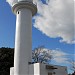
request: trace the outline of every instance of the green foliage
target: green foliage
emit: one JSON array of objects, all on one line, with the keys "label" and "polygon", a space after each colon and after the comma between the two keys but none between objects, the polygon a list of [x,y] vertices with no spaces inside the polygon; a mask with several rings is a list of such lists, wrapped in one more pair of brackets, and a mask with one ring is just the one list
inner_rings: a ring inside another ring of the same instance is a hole
[{"label": "green foliage", "polygon": [[0,75],[10,75],[10,67],[13,67],[14,63],[13,64],[14,60],[14,49],[12,48],[7,48],[4,47],[0,48]]}]

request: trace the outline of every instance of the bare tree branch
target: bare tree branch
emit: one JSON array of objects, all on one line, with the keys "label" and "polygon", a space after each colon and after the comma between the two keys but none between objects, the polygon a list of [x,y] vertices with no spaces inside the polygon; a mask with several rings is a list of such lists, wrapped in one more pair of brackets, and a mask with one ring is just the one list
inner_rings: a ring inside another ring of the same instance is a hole
[{"label": "bare tree branch", "polygon": [[45,47],[44,46],[40,46],[36,48],[32,51],[32,58],[34,62],[46,63],[50,63],[52,58],[53,58],[52,53],[51,55],[51,50],[45,50]]}]

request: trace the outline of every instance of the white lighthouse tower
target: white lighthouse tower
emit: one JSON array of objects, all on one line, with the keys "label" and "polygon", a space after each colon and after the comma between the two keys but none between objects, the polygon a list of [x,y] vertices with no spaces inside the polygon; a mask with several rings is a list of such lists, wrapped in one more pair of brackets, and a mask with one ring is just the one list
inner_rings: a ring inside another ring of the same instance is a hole
[{"label": "white lighthouse tower", "polygon": [[15,43],[15,47],[14,62],[14,75],[29,75],[29,69],[28,62],[31,62],[31,59],[32,55],[31,57],[32,51],[31,53],[32,47],[32,16],[36,14],[37,10],[37,8],[35,4],[33,4],[33,0],[19,0],[15,3],[13,3],[12,8],[13,11],[16,15],[16,28]]},{"label": "white lighthouse tower", "polygon": [[[12,8],[12,10],[17,17],[16,22],[16,28],[15,43],[15,47],[14,62],[14,68],[13,66],[10,70],[10,75],[67,75],[67,68],[62,66],[52,65],[41,63],[30,63],[32,64],[28,63],[31,62],[32,58],[31,59],[32,55],[32,16],[34,16],[37,12],[37,8],[35,4],[33,4],[33,0],[11,0]],[[7,0],[9,1],[11,1],[9,0]]]}]

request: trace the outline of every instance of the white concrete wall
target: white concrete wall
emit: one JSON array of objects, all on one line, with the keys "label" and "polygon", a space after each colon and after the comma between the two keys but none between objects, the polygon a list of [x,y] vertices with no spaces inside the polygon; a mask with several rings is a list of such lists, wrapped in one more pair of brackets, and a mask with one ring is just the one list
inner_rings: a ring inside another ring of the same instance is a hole
[{"label": "white concrete wall", "polygon": [[40,71],[41,69],[40,74],[41,75],[48,75],[48,72],[52,73],[54,71],[52,70],[48,70],[46,69],[46,65],[45,64],[41,64],[40,67]]},{"label": "white concrete wall", "polygon": [[54,66],[58,68],[53,71],[53,72],[57,73],[54,75],[67,75],[67,68],[62,66]]},{"label": "white concrete wall", "polygon": [[33,64],[29,65],[29,75],[40,75],[40,64],[38,63]]},{"label": "white concrete wall", "polygon": [[37,63],[35,64],[34,65],[34,75],[41,75],[40,73],[41,69],[40,71],[40,65],[41,64]]},{"label": "white concrete wall", "polygon": [[[29,74],[30,73],[29,75],[48,75],[48,73],[52,73],[52,75],[69,75],[67,73],[67,68],[62,66],[52,65],[50,66],[53,66],[58,69],[53,70],[49,69],[46,69],[46,64],[35,63],[35,64],[30,65],[29,69],[30,68]],[[55,73],[56,74],[54,74],[54,73]]]},{"label": "white concrete wall", "polygon": [[29,75],[34,75],[34,65],[29,65]]},{"label": "white concrete wall", "polygon": [[[40,71],[41,69],[40,74],[41,75],[48,75],[48,73],[52,73],[52,75],[63,75],[67,75],[67,68],[62,66],[52,65],[50,66],[53,66],[58,69],[53,69],[49,70],[51,69],[46,69],[46,64],[41,64],[40,67]],[[54,73],[55,73],[56,74],[54,74]]]},{"label": "white concrete wall", "polygon": [[[54,66],[55,68],[58,68],[54,70],[46,69],[46,64],[40,64],[40,63],[31,64],[29,65],[29,74],[28,75],[48,75],[48,73],[52,73],[52,75],[69,75],[67,74],[67,68],[63,66],[51,65],[51,66]],[[13,71],[14,69],[13,68],[10,69],[10,75],[15,75],[15,74],[13,74],[15,72]],[[25,73],[24,75],[26,75]],[[50,65],[49,65],[50,66]],[[55,74],[54,74],[55,73]]]},{"label": "white concrete wall", "polygon": [[29,69],[28,62],[32,62],[31,61],[32,54],[31,56],[32,52],[32,12],[28,9],[23,8],[23,9],[18,10],[17,15],[16,26],[16,30],[15,45],[15,49],[14,64],[14,74],[17,75],[28,75]]},{"label": "white concrete wall", "polygon": [[14,75],[14,67],[11,67],[10,70],[10,75]]}]

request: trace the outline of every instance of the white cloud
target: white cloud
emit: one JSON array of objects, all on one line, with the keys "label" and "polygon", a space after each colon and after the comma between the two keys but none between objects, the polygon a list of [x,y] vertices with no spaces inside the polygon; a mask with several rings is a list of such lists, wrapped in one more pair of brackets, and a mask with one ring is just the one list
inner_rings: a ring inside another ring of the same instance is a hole
[{"label": "white cloud", "polygon": [[34,17],[35,21],[34,26],[35,27],[41,31],[48,36],[52,38],[55,38],[60,37],[61,38],[60,42],[72,43],[70,44],[75,43],[74,30],[75,27],[74,22],[74,4],[73,0],[46,0],[46,4],[43,4],[41,0],[34,0],[35,2],[36,4],[37,2],[38,14],[40,14]]},{"label": "white cloud", "polygon": [[52,54],[54,59],[53,60],[58,63],[67,63],[68,61],[67,54],[68,56],[68,54],[60,50],[52,50]]},{"label": "white cloud", "polygon": [[46,49],[42,49],[44,50],[40,50],[42,51],[40,52],[47,51],[47,52],[50,56],[51,54],[53,58],[52,60],[58,63],[62,63],[60,64],[64,63],[67,63],[69,59],[67,56],[69,56],[69,54],[65,52],[64,52],[60,49],[50,50]]}]

